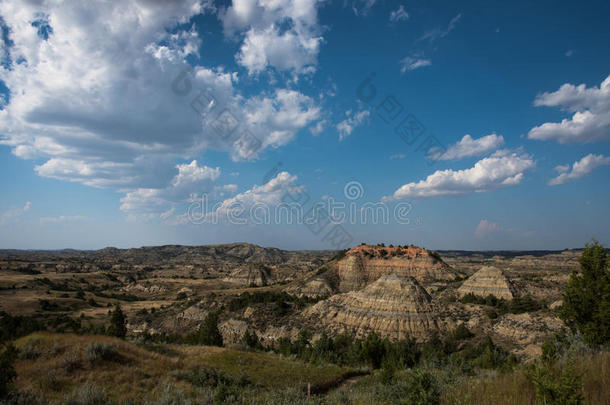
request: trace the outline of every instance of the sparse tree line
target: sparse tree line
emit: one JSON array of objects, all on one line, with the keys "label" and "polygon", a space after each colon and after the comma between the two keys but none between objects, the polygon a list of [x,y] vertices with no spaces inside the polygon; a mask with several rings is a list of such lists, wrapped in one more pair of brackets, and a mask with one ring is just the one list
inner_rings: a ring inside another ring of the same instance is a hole
[{"label": "sparse tree line", "polygon": [[483,305],[490,307],[487,312],[486,312],[489,318],[494,319],[501,315],[508,313],[518,314],[528,312],[533,312],[547,307],[547,303],[542,300],[537,300],[530,295],[518,296],[509,301],[502,298],[498,298],[491,294],[486,297],[481,297],[472,293],[468,293],[459,299],[460,303]]}]

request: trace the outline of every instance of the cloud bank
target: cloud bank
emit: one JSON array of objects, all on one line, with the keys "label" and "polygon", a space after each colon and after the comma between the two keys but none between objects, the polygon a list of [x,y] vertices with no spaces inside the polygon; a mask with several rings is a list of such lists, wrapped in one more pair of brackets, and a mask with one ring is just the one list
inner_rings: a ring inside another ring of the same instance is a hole
[{"label": "cloud bank", "polygon": [[[95,187],[110,188],[126,193],[120,209],[133,213],[139,205],[147,214],[154,205],[168,209],[167,204],[181,202],[188,193],[216,187],[230,191],[231,185],[200,187],[202,181],[211,184],[218,180],[218,175],[197,180],[197,170],[214,170],[193,160],[209,149],[224,151],[235,160],[254,159],[268,148],[277,148],[293,140],[299,131],[317,120],[320,110],[313,99],[295,90],[278,87],[245,97],[238,89],[239,75],[219,66],[196,66],[187,69],[186,58],[198,56],[203,39],[189,22],[192,17],[217,11],[210,3],[193,0],[178,0],[170,2],[84,2],[68,0],[41,2],[0,2],[0,14],[11,41],[2,41],[3,62],[0,66],[0,78],[11,92],[0,113],[0,143],[11,147],[13,154],[24,159],[36,159],[39,163],[34,169],[39,176],[80,183]],[[265,66],[298,73],[308,72],[316,63],[319,38],[317,34],[317,2],[249,2],[235,1],[221,16],[225,32],[246,33],[237,60],[252,74]],[[257,142],[249,143],[231,136],[219,136],[217,123],[222,111],[239,125],[233,134],[249,133]],[[278,22],[292,20],[291,28],[278,31]],[[252,60],[252,52],[263,55],[264,61]],[[192,170],[194,178],[186,179],[186,170]]]}]

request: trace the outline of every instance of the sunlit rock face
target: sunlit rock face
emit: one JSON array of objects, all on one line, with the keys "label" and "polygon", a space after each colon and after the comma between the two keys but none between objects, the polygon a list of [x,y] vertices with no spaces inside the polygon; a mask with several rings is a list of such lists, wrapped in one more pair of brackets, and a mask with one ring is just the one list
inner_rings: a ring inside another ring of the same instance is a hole
[{"label": "sunlit rock face", "polygon": [[354,333],[356,337],[363,338],[373,331],[383,336],[395,340],[410,336],[422,340],[429,336],[431,332],[438,329],[438,314],[433,304],[430,296],[415,278],[396,274],[386,274],[361,290],[338,294],[318,303],[304,312],[305,316],[318,320],[335,333],[349,332]]},{"label": "sunlit rock face", "polygon": [[423,284],[441,280],[445,281],[456,279],[456,272],[436,254],[425,249],[413,246],[397,247],[363,246],[351,249],[347,252],[344,258],[337,262],[336,267],[339,280],[339,291],[344,292],[360,289],[375,281],[384,275],[393,274],[415,278],[418,282]]},{"label": "sunlit rock face", "polygon": [[501,270],[492,266],[485,266],[468,278],[457,291],[459,296],[463,296],[471,293],[478,296],[485,297],[492,295],[498,298],[503,298],[508,300],[512,300],[514,296],[514,288],[511,283]]}]

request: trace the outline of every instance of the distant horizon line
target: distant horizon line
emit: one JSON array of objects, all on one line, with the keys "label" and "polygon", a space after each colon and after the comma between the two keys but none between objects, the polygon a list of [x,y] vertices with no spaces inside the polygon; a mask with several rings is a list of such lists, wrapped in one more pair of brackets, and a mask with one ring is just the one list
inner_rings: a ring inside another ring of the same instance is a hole
[{"label": "distant horizon line", "polygon": [[[340,251],[344,249],[289,249],[279,248],[275,246],[263,246],[255,243],[238,241],[236,242],[201,244],[170,244],[146,245],[127,247],[106,246],[101,248],[85,249],[72,248],[68,247],[62,248],[51,248],[47,249],[37,248],[0,248],[0,253],[15,252],[63,252],[67,251],[84,252],[97,252],[106,249],[128,250],[133,249],[158,248],[174,246],[175,247],[207,247],[218,246],[237,245],[241,244],[255,246],[266,249],[276,249],[286,251]],[[398,246],[415,246],[426,250],[440,252],[539,252],[553,252],[574,251],[583,250],[584,247],[556,249],[462,249],[433,249],[413,244],[387,244],[383,247]],[[378,246],[378,244],[367,244],[367,246]],[[356,244],[351,249],[362,245]]]}]

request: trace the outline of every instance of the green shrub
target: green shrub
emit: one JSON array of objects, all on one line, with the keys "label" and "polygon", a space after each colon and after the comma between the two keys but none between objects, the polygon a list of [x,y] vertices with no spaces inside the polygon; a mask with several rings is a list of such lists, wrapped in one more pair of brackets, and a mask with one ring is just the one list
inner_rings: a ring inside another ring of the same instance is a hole
[{"label": "green shrub", "polygon": [[546,306],[544,302],[538,301],[529,295],[515,297],[510,303],[509,306],[509,312],[517,314],[521,313],[537,311],[545,307]]},{"label": "green shrub", "polygon": [[569,333],[563,330],[550,336],[542,346],[542,359],[544,362],[551,363],[577,354],[580,355],[593,351],[593,349],[587,345],[582,334],[578,333]]},{"label": "green shrub", "polygon": [[14,362],[18,354],[17,349],[10,343],[4,347],[2,353],[0,353],[0,399],[6,398],[12,389],[12,383],[17,375],[14,366]]},{"label": "green shrub", "polygon": [[115,307],[114,311],[111,311],[110,324],[106,331],[107,335],[121,338],[125,338],[127,330],[126,329],[126,318],[118,302]]},{"label": "green shrub", "polygon": [[63,358],[59,363],[60,367],[64,369],[67,373],[71,373],[81,368],[82,364],[81,365],[81,360],[79,354],[74,350],[66,352]]},{"label": "green shrub", "polygon": [[458,366],[466,370],[475,368],[508,370],[518,363],[517,358],[501,347],[495,344],[491,338],[487,337],[485,340],[477,345],[466,345],[462,350],[451,355],[451,360]]},{"label": "green shrub", "polygon": [[252,384],[246,375],[242,375],[238,378],[233,378],[221,370],[214,369],[209,367],[201,366],[192,369],[185,373],[179,374],[178,378],[187,381],[196,387],[203,388],[208,387],[215,388],[222,385],[227,386],[233,386],[244,387]]},{"label": "green shrub", "polygon": [[42,322],[32,317],[18,316],[12,316],[4,312],[0,312],[0,344],[29,334],[35,331],[43,330],[44,326]]},{"label": "green shrub", "polygon": [[440,403],[440,392],[439,385],[433,375],[429,372],[416,369],[417,370],[410,371],[406,380],[407,390],[405,397],[401,403],[413,405],[434,405]]},{"label": "green shrub", "polygon": [[183,390],[175,388],[169,383],[159,398],[154,404],[157,405],[191,405],[194,403],[211,403],[212,399],[210,398],[198,398],[198,401],[196,402],[191,401]]},{"label": "green shrub", "polygon": [[194,344],[217,346],[223,346],[223,339],[218,328],[219,316],[217,312],[209,312],[197,332],[191,334],[187,340]]},{"label": "green shrub", "polygon": [[248,331],[247,329],[242,338],[242,343],[248,347],[254,349],[262,349],[262,345],[259,340],[258,336],[253,332]]},{"label": "green shrub", "polygon": [[92,342],[87,345],[86,350],[86,356],[88,361],[93,363],[102,360],[106,361],[115,360],[119,354],[117,349],[115,345],[111,343],[96,342]]},{"label": "green shrub", "polygon": [[362,354],[366,362],[368,362],[374,369],[378,369],[381,365],[384,357],[386,353],[386,346],[381,338],[374,332],[369,334],[363,343],[362,350]]},{"label": "green shrub", "polygon": [[578,405],[583,403],[582,386],[581,376],[575,372],[573,362],[569,361],[560,374],[554,373],[550,365],[544,363],[533,366],[529,371],[529,375],[536,389],[536,396],[543,404],[554,405]]},{"label": "green shrub", "polygon": [[581,270],[573,272],[564,293],[560,316],[569,327],[574,331],[578,330],[582,332],[587,342],[592,345],[602,345],[610,342],[610,273],[608,269],[608,262],[606,249],[594,240],[591,244],[587,244],[579,260]]},{"label": "green shrub", "polygon": [[255,304],[275,304],[280,316],[283,315],[290,309],[289,303],[293,303],[296,308],[301,308],[307,305],[318,302],[321,298],[304,297],[299,297],[283,292],[279,293],[271,291],[257,291],[252,293],[248,292],[245,292],[233,299],[228,304],[228,309],[233,312],[238,311]]},{"label": "green shrub", "polygon": [[515,297],[512,301],[507,301],[504,299],[500,299],[491,294],[486,297],[478,296],[472,293],[468,293],[461,298],[460,302],[467,304],[485,305],[495,308],[493,312],[488,312],[488,317],[491,313],[490,319],[495,319],[498,314],[512,313],[516,314],[536,311],[546,307],[546,303],[535,299],[529,295]]},{"label": "green shrub", "polygon": [[474,334],[467,328],[465,324],[461,323],[463,324],[460,324],[453,330],[451,334],[453,339],[458,340],[462,340],[467,339],[474,336]]},{"label": "green shrub", "polygon": [[404,368],[411,368],[418,364],[421,356],[421,351],[415,340],[409,337],[403,339],[395,342],[384,341],[385,345],[385,352],[384,357],[388,360],[393,362],[397,367]]},{"label": "green shrub", "polygon": [[66,405],[105,405],[109,403],[108,398],[104,389],[101,389],[94,385],[86,384],[74,390],[72,394],[66,398]]},{"label": "green shrub", "polygon": [[39,346],[40,342],[36,339],[33,339],[20,348],[18,358],[21,360],[32,360],[36,359],[41,356],[42,352]]},{"label": "green shrub", "polygon": [[382,384],[387,385],[393,382],[396,374],[396,368],[394,362],[387,359],[383,361],[379,377]]},{"label": "green shrub", "polygon": [[406,375],[397,375],[392,379],[391,383],[373,386],[372,389],[372,399],[359,398],[364,401],[356,401],[356,403],[376,403],[410,405],[438,405],[440,402],[440,391],[439,384],[435,377],[429,372],[418,369],[407,371]]}]

